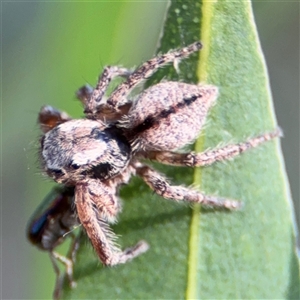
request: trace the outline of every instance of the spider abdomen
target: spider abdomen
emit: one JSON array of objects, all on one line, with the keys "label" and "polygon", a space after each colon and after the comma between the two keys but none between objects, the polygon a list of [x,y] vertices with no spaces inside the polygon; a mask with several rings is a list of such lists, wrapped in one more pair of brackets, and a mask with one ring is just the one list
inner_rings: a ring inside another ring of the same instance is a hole
[{"label": "spider abdomen", "polygon": [[214,102],[217,96],[217,88],[212,86],[193,85],[179,82],[164,82],[151,87],[141,94],[130,110],[124,121],[123,125],[127,130],[129,138],[135,140],[133,147],[140,147],[146,150],[171,150],[180,148],[187,144],[192,142],[198,135],[204,122],[209,109]]}]

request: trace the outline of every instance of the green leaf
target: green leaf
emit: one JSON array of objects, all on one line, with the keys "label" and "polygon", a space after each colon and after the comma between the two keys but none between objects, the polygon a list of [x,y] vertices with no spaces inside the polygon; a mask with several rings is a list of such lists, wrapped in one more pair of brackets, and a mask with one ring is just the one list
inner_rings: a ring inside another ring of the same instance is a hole
[{"label": "green leaf", "polygon": [[[207,211],[196,205],[193,209],[184,205],[164,200],[152,193],[141,180],[135,178],[130,184],[121,190],[121,197],[124,201],[124,208],[117,225],[112,228],[120,237],[119,241],[123,248],[133,245],[141,239],[147,240],[151,246],[148,252],[129,263],[111,268],[103,268],[90,245],[84,238],[81,244],[75,268],[76,289],[65,288],[63,299],[212,299],[299,299],[299,264],[295,251],[295,236],[290,195],[280,148],[279,141],[272,141],[231,161],[193,170],[185,168],[175,168],[154,165],[161,171],[167,174],[175,184],[192,184],[207,193],[240,200],[244,203],[244,208],[239,212]],[[176,73],[172,66],[160,70],[148,84],[152,84],[164,78],[194,82],[201,81],[219,86],[220,94],[216,105],[212,108],[205,131],[196,144],[197,152],[222,144],[243,141],[248,137],[272,130],[277,126],[271,99],[267,74],[255,27],[250,3],[246,1],[204,1],[201,6],[198,1],[173,1],[168,12],[159,51],[163,52],[201,39],[205,47],[200,54],[200,60],[194,55],[180,64],[180,73]]]}]

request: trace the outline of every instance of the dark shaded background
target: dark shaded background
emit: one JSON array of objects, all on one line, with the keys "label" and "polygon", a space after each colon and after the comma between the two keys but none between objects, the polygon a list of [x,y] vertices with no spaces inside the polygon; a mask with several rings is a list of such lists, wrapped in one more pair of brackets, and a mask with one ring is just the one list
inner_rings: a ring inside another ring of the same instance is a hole
[{"label": "dark shaded background", "polygon": [[[31,214],[53,184],[41,176],[36,157],[36,142],[39,132],[36,122],[37,113],[41,105],[50,104],[64,110],[77,117],[81,115],[81,105],[74,100],[74,92],[78,87],[87,82],[93,85],[104,64],[122,64],[128,68],[140,63],[153,55],[164,15],[165,2],[114,3],[28,2],[3,2],[1,7],[2,11],[2,147],[2,206],[1,212],[2,230],[1,243],[2,299],[27,299],[47,297],[51,294],[54,278],[50,262],[46,254],[39,251],[28,243],[25,238],[26,224]],[[299,212],[299,44],[299,2],[259,2],[253,3],[257,25],[268,67],[278,122],[283,129],[285,134],[282,145],[296,211]]]}]

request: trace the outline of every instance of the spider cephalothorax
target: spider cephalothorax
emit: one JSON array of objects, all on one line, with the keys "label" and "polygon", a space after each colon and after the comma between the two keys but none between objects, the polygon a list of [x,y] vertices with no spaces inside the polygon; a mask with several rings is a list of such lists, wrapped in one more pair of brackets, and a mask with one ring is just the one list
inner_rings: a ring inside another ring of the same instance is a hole
[{"label": "spider cephalothorax", "polygon": [[[144,252],[148,249],[148,244],[142,241],[132,248],[122,251],[115,243],[115,237],[107,224],[115,221],[120,208],[117,192],[120,185],[128,182],[132,175],[139,175],[153,191],[165,198],[231,209],[240,208],[240,202],[206,195],[199,191],[180,186],[171,186],[164,176],[149,166],[141,162],[140,159],[152,159],[164,164],[195,167],[207,165],[234,157],[247,150],[280,135],[279,130],[252,138],[245,142],[214,149],[201,153],[184,153],[175,151],[194,141],[198,136],[210,108],[217,98],[218,89],[210,85],[196,85],[179,82],[163,82],[148,88],[133,100],[129,99],[129,94],[134,87],[152,74],[160,67],[167,63],[182,59],[201,49],[201,43],[197,42],[187,47],[156,57],[146,62],[133,72],[123,68],[109,66],[105,68],[95,89],[85,85],[77,93],[77,97],[83,102],[86,119],[72,120],[65,112],[60,112],[48,106],[42,108],[39,119],[44,135],[41,140],[41,157],[45,172],[56,181],[75,188],[75,203],[79,219],[86,231],[101,261],[106,265],[113,265],[126,262]],[[104,96],[110,81],[118,75],[126,78],[112,93],[107,100]]]},{"label": "spider cephalothorax", "polygon": [[131,153],[131,148],[129,143],[122,134],[120,130],[115,127],[107,126],[102,122],[88,119],[83,119],[79,120],[71,120],[57,126],[50,131],[46,133],[42,140],[42,157],[45,164],[45,169],[49,175],[54,178],[57,182],[74,185],[79,181],[88,178],[97,178],[101,180],[105,180],[113,177],[123,171],[129,161]]}]

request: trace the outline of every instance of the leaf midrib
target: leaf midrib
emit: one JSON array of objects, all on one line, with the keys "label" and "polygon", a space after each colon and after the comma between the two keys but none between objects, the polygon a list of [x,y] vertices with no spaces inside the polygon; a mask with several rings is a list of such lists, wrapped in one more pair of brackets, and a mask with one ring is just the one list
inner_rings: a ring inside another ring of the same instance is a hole
[{"label": "leaf midrib", "polygon": [[[198,281],[198,264],[200,252],[199,250],[200,222],[201,217],[200,212],[200,205],[194,205],[192,212],[190,228],[189,248],[187,272],[187,280],[186,299],[197,299],[198,295],[198,287],[197,289]],[[213,10],[213,2],[209,1],[204,1],[202,4],[202,8],[200,14],[202,16],[200,26],[201,26],[200,30],[201,40],[204,46],[200,53],[199,61],[198,66],[198,70],[197,74],[200,82],[206,83],[207,75],[207,64],[210,48],[210,34],[209,30],[212,18]],[[194,175],[193,184],[197,186],[201,185],[202,177],[202,173],[200,168],[195,168]],[[195,148],[196,152],[203,151],[204,143],[204,134],[196,141]]]}]

